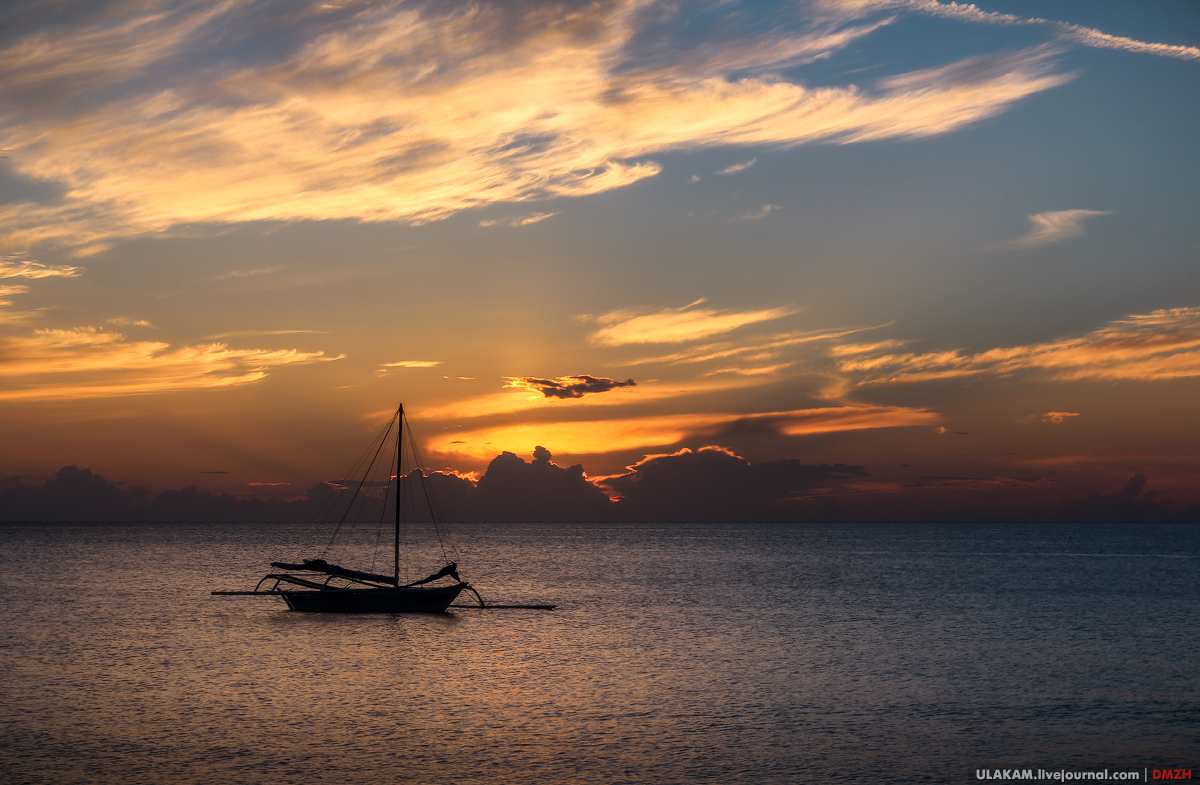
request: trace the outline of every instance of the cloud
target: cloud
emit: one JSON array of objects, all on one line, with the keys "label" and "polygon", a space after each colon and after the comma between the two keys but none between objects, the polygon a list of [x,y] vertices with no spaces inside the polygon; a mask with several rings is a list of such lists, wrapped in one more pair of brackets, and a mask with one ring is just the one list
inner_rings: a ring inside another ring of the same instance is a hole
[{"label": "cloud", "polygon": [[1057,22],[1046,22],[1056,28],[1061,37],[1089,47],[1113,49],[1193,60],[1200,59],[1200,48],[1196,47],[1145,42],[1120,36],[1110,35],[1094,29],[1072,24]]},{"label": "cloud", "polygon": [[109,324],[121,326],[132,326],[153,328],[154,326],[150,321],[143,319],[134,319],[130,317],[119,316],[109,318],[104,321]]},{"label": "cloud", "polygon": [[144,488],[125,489],[88,469],[80,469],[73,465],[60,468],[55,476],[39,487],[19,483],[0,494],[0,518],[7,520],[129,520],[139,501],[143,501],[146,493]]},{"label": "cloud", "polygon": [[328,331],[314,330],[295,329],[293,330],[248,330],[227,332],[215,335],[207,336],[207,340],[220,340],[228,338],[241,337],[259,337],[279,335],[306,334],[327,334]]},{"label": "cloud", "polygon": [[743,171],[753,166],[756,162],[758,158],[753,158],[748,161],[741,163],[734,164],[718,171],[714,174],[721,175],[727,175]]},{"label": "cloud", "polygon": [[518,227],[528,225],[539,222],[559,214],[558,212],[537,212],[523,216],[511,216],[499,219],[485,220],[479,222],[479,227],[491,227],[495,226],[514,227]]},{"label": "cloud", "polygon": [[620,498],[621,516],[635,520],[763,520],[792,519],[787,503],[793,498],[821,483],[840,482],[868,474],[862,466],[834,465],[806,465],[795,459],[753,464],[725,448],[710,446],[694,451],[686,448],[672,454],[649,456],[628,468],[626,473],[598,481]]},{"label": "cloud", "polygon": [[1046,212],[1029,216],[1032,228],[1028,234],[996,245],[991,247],[997,249],[1014,249],[1035,247],[1083,235],[1083,223],[1085,219],[1096,216],[1111,215],[1112,211],[1100,211],[1076,209],[1071,210]]},{"label": "cloud", "polygon": [[[785,348],[814,343],[831,341],[847,335],[878,328],[879,326],[818,331],[782,333],[766,336],[757,336],[742,343],[724,342],[704,344],[666,355],[638,358],[626,364],[676,364],[695,363],[750,354],[752,360],[763,360],[775,357]],[[834,347],[830,350],[836,354],[843,347]]]},{"label": "cloud", "polygon": [[434,367],[442,364],[442,361],[431,361],[410,360],[406,361],[400,361],[389,363],[383,363],[381,367],[423,368]]},{"label": "cloud", "polygon": [[[83,268],[64,265],[47,265],[10,255],[0,257],[0,280],[17,278],[38,279],[57,277],[78,277],[84,272]],[[37,311],[5,310],[13,305],[12,301],[4,298],[26,294],[32,289],[28,284],[2,283],[0,287],[0,324],[16,324],[25,322],[35,315]]]},{"label": "cloud", "polygon": [[585,395],[605,392],[618,388],[635,386],[636,382],[632,378],[622,381],[609,378],[586,375],[549,378],[523,377],[504,377],[506,388],[524,389],[539,392],[546,398],[579,398]]},{"label": "cloud", "polygon": [[753,221],[760,220],[775,212],[784,209],[781,205],[765,204],[738,217],[739,220],[748,221]]},{"label": "cloud", "polygon": [[1037,17],[1022,17],[1017,15],[985,11],[972,4],[952,2],[942,3],[935,0],[820,0],[815,5],[826,12],[855,19],[877,11],[913,11],[933,16],[965,22],[1014,26],[1040,26],[1048,28],[1059,38],[1089,47],[1115,49],[1191,60],[1200,59],[1200,48],[1196,47],[1145,42],[1105,33],[1095,29],[1074,24]]},{"label": "cloud", "polygon": [[0,257],[0,278],[9,278],[20,277],[34,279],[53,277],[76,277],[82,275],[84,268],[62,265],[45,265],[34,261],[20,260],[14,257]]},{"label": "cloud", "polygon": [[1068,418],[1081,416],[1079,413],[1067,412],[1048,412],[1041,416],[1034,414],[1017,421],[1023,423],[1029,423],[1039,421],[1052,424],[1060,424]]},{"label": "cloud", "polygon": [[604,346],[616,346],[639,343],[681,343],[730,331],[749,324],[781,318],[797,312],[795,308],[783,307],[743,312],[695,307],[706,301],[702,299],[680,308],[669,308],[649,313],[630,309],[617,310],[593,317],[583,317],[604,325],[587,337],[590,342]]},{"label": "cloud", "polygon": [[281,271],[287,268],[284,264],[277,266],[247,270],[236,270],[211,278],[215,281],[251,277],[251,276],[267,274]]},{"label": "cloud", "polygon": [[611,502],[605,493],[586,479],[582,466],[576,465],[563,469],[552,462],[552,453],[541,445],[533,449],[533,461],[529,464],[512,452],[503,452],[489,463],[487,470],[475,488],[476,501],[486,511],[487,520],[606,520],[612,517]]},{"label": "cloud", "polygon": [[892,339],[864,344],[844,344],[830,348],[830,354],[835,357],[873,353],[883,350],[897,348],[907,343],[907,341]]},{"label": "cloud", "polygon": [[43,329],[26,336],[0,338],[0,377],[6,380],[0,401],[30,400],[40,401],[150,394],[196,389],[228,388],[264,379],[270,369],[280,366],[338,359],[319,352],[256,349],[234,350],[218,343],[190,346],[172,346],[163,342],[129,341],[123,335],[91,327],[72,329]]},{"label": "cloud", "polygon": [[1091,490],[1083,500],[1064,500],[1057,517],[1069,520],[1094,521],[1157,521],[1170,519],[1171,500],[1157,500],[1158,493],[1144,490],[1147,483],[1146,477],[1139,473],[1132,476],[1121,490],[1108,494],[1102,494]]},{"label": "cloud", "polygon": [[[779,69],[830,55],[887,23],[855,25],[828,20],[805,27],[799,18],[770,32],[752,31],[682,47],[635,46],[654,27],[641,4],[606,0],[591,4],[393,3],[341,7],[296,2],[282,15],[273,3],[253,2],[177,6],[149,0],[114,13],[78,11],[43,29],[10,33],[0,57],[0,104],[6,113],[0,141],[18,175],[60,185],[62,200],[0,205],[0,236],[18,248],[50,243],[93,254],[119,239],[252,221],[347,220],[419,224],[483,206],[600,193],[658,174],[654,157],[674,150],[918,138],[959,130],[1071,78],[1053,71],[1046,49],[972,60],[888,79],[871,86],[811,87],[779,77]],[[687,19],[679,14],[666,26],[682,31]]]},{"label": "cloud", "polygon": [[1161,310],[1117,320],[1083,336],[1064,338],[1045,343],[1002,348],[971,354],[956,350],[919,354],[864,354],[836,361],[837,368],[861,385],[925,381],[973,376],[1009,376],[1021,373],[1048,381],[1154,381],[1200,377],[1200,307]]},{"label": "cloud", "polygon": [[702,375],[709,376],[725,374],[732,374],[746,376],[772,375],[784,369],[792,366],[794,364],[789,362],[765,366],[746,367],[742,366],[733,366],[707,371]]}]

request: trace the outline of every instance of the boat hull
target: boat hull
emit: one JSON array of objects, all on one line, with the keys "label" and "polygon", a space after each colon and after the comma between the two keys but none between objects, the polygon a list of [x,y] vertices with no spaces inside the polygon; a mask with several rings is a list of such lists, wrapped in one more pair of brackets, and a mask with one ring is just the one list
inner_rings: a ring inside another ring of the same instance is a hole
[{"label": "boat hull", "polygon": [[278,591],[292,611],[320,613],[444,613],[467,585],[465,582],[451,586],[362,589],[358,588],[318,590]]}]

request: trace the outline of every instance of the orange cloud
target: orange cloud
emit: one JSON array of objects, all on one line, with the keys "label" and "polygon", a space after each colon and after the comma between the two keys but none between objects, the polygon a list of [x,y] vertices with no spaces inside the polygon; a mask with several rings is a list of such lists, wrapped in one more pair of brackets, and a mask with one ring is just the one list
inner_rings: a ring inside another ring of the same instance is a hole
[{"label": "orange cloud", "polygon": [[260,380],[275,366],[331,360],[320,352],[302,352],[295,350],[234,350],[221,343],[174,347],[163,342],[130,341],[120,334],[92,328],[38,330],[32,336],[0,338],[0,375],[9,381],[0,395],[2,401],[28,400],[39,401],[149,394],[186,390],[231,387]]},{"label": "orange cloud", "polygon": [[[625,63],[646,16],[638,2],[444,10],[436,4],[364,6],[338,25],[328,21],[333,5],[306,5],[287,18],[302,45],[242,62],[237,50],[210,49],[214,36],[196,34],[204,26],[234,26],[242,3],[167,8],[151,0],[108,17],[88,17],[19,39],[0,52],[1,95],[24,110],[10,117],[0,137],[20,175],[62,185],[66,195],[60,204],[17,203],[0,207],[0,233],[19,248],[47,242],[95,253],[119,237],[151,234],[202,223],[347,219],[423,223],[485,205],[600,193],[659,173],[650,156],[681,149],[736,145],[790,146],[819,141],[848,142],[944,134],[999,113],[1014,102],[1070,79],[1050,71],[1044,50],[968,61],[888,79],[876,85],[811,88],[762,73],[829,55],[887,23],[850,27],[826,20],[797,35],[773,34],[690,50],[669,64]],[[219,65],[178,75],[175,64],[200,44]]]},{"label": "orange cloud", "polygon": [[34,279],[52,277],[77,277],[83,273],[83,268],[63,265],[47,265],[27,260],[20,260],[14,257],[0,257],[0,278],[9,278],[20,277]]},{"label": "orange cloud", "polygon": [[739,312],[696,307],[706,301],[702,299],[680,308],[669,308],[654,312],[642,312],[630,309],[613,311],[593,317],[584,317],[604,325],[589,336],[589,342],[603,346],[616,346],[639,343],[681,343],[731,331],[746,325],[776,319],[795,313],[796,309],[788,307]]},{"label": "orange cloud", "polygon": [[[641,358],[629,361],[629,365],[648,364],[678,364],[695,363],[738,356],[757,361],[776,357],[782,349],[806,344],[831,341],[841,337],[879,327],[868,327],[806,332],[781,333],[767,336],[756,336],[741,343],[729,342],[711,343],[697,346],[667,355]],[[835,347],[831,351],[838,353],[843,347]]]},{"label": "orange cloud", "polygon": [[744,366],[733,366],[721,368],[706,372],[702,375],[707,376],[726,374],[732,374],[746,376],[772,375],[786,368],[791,367],[794,363],[780,363],[775,365],[746,367]]},{"label": "orange cloud", "polygon": [[519,227],[528,225],[539,222],[559,214],[558,212],[538,212],[522,216],[511,216],[499,219],[483,220],[479,222],[479,226],[484,228],[496,226],[513,227]]},{"label": "orange cloud", "polygon": [[1160,380],[1200,376],[1200,308],[1178,308],[1131,316],[1110,323],[1084,336],[1031,345],[995,349],[975,354],[966,354],[959,350],[922,354],[864,354],[836,362],[839,371],[858,378],[857,384],[876,384],[888,382],[912,382],[983,375],[1004,376],[1025,373],[1051,381],[1099,380]]}]

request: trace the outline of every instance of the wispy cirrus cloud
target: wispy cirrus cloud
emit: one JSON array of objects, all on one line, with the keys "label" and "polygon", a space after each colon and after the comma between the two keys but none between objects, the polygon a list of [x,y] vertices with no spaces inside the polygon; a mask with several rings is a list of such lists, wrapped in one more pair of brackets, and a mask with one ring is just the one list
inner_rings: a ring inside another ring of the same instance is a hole
[{"label": "wispy cirrus cloud", "polygon": [[779,78],[778,69],[828,56],[886,24],[795,18],[790,28],[674,49],[666,59],[630,45],[649,23],[640,3],[609,0],[584,5],[385,3],[343,6],[313,2],[290,4],[286,15],[266,1],[182,6],[149,0],[115,14],[82,12],[47,29],[13,34],[0,54],[0,102],[6,109],[0,144],[11,149],[10,163],[21,175],[61,185],[66,195],[58,203],[27,202],[0,206],[0,233],[20,248],[46,242],[95,253],[118,238],[247,221],[336,220],[426,222],[484,205],[599,193],[654,175],[661,169],[650,157],[674,150],[736,145],[785,147],[820,141],[841,143],[932,136],[962,128],[1071,78],[1055,71],[1044,49],[970,60],[883,80],[875,85],[811,88]]},{"label": "wispy cirrus cloud", "polygon": [[[84,268],[65,265],[48,265],[16,256],[0,256],[0,280],[20,278],[29,279],[43,279],[59,277],[72,278],[83,274]],[[28,321],[38,312],[34,310],[8,310],[15,302],[6,298],[28,294],[31,290],[31,285],[18,283],[5,283],[0,285],[0,315],[0,324],[16,324]]]},{"label": "wispy cirrus cloud", "polygon": [[729,374],[744,376],[763,376],[775,374],[794,365],[789,362],[765,366],[731,366],[717,369],[705,372],[702,376],[711,376]]},{"label": "wispy cirrus cloud", "polygon": [[635,380],[631,379],[622,380],[586,375],[547,378],[529,377],[504,377],[505,387],[535,391],[547,398],[580,398],[586,395],[607,392],[617,388],[637,386]]},{"label": "wispy cirrus cloud", "polygon": [[279,265],[271,267],[250,269],[251,270],[234,270],[217,276],[211,279],[214,281],[244,278],[260,275],[275,273],[286,269],[286,265]]},{"label": "wispy cirrus cloud", "polygon": [[528,225],[540,222],[559,214],[558,212],[536,212],[522,216],[510,216],[498,219],[493,219],[483,220],[479,222],[479,226],[484,228],[497,226],[510,227],[514,228]]},{"label": "wispy cirrus cloud", "polygon": [[[743,341],[726,341],[702,344],[665,355],[650,356],[627,361],[628,365],[655,364],[673,365],[698,363],[735,357],[752,362],[778,357],[783,350],[808,344],[827,343],[843,337],[868,330],[879,329],[880,326],[798,332],[792,332],[753,336]],[[829,350],[836,355],[854,352],[847,349],[848,345],[835,345]],[[902,342],[888,342],[865,345],[875,347],[901,345]]]},{"label": "wispy cirrus cloud", "polygon": [[746,311],[699,308],[707,300],[701,299],[680,308],[668,308],[650,312],[631,309],[616,310],[596,316],[580,317],[603,325],[588,336],[591,343],[603,346],[614,346],[645,343],[682,343],[732,331],[743,326],[776,319],[796,313],[797,308],[783,307]]},{"label": "wispy cirrus cloud", "polygon": [[748,221],[755,221],[760,220],[785,208],[781,206],[772,204],[764,204],[739,216],[737,220]]},{"label": "wispy cirrus cloud", "polygon": [[1200,47],[1148,42],[1110,34],[1080,25],[1038,17],[1024,17],[1011,14],[986,11],[973,4],[953,2],[945,3],[934,0],[817,0],[814,6],[828,14],[856,19],[878,12],[890,13],[908,11],[965,22],[1013,26],[1037,26],[1049,29],[1057,38],[1089,47],[1114,49],[1191,60],[1200,59]]},{"label": "wispy cirrus cloud", "polygon": [[164,342],[130,341],[122,334],[90,327],[73,329],[41,329],[30,335],[0,338],[0,377],[5,379],[0,401],[45,401],[153,394],[186,390],[228,388],[261,380],[274,367],[339,359],[317,352],[254,349],[235,350],[218,343],[189,346],[173,346]]},{"label": "wispy cirrus cloud", "polygon": [[329,331],[301,329],[287,329],[283,330],[244,330],[227,332],[206,337],[207,340],[222,340],[230,338],[247,337],[261,337],[279,335],[308,334],[325,334]]},{"label": "wispy cirrus cloud", "polygon": [[1018,249],[1036,247],[1080,236],[1084,233],[1083,222],[1088,218],[1112,214],[1112,211],[1101,211],[1081,209],[1045,212],[1029,216],[1032,227],[1029,233],[991,247],[995,249]]},{"label": "wispy cirrus cloud", "polygon": [[17,257],[0,257],[0,278],[20,278],[36,279],[54,277],[76,277],[82,275],[84,268],[65,265],[47,265],[28,260],[22,260]]},{"label": "wispy cirrus cloud", "polygon": [[836,368],[859,385],[915,382],[975,376],[1009,376],[1021,374],[1050,381],[1151,381],[1200,377],[1200,307],[1161,310],[1117,320],[1083,336],[1065,338],[1044,343],[995,349],[977,353],[954,350],[921,354],[909,353],[863,352],[835,360]]},{"label": "wispy cirrus cloud", "polygon": [[750,168],[757,162],[757,158],[753,158],[748,161],[731,165],[716,172],[717,175],[727,175],[743,171]]},{"label": "wispy cirrus cloud", "polygon": [[381,367],[390,368],[425,368],[434,367],[442,364],[442,361],[412,360],[399,361],[388,363],[383,363]]}]

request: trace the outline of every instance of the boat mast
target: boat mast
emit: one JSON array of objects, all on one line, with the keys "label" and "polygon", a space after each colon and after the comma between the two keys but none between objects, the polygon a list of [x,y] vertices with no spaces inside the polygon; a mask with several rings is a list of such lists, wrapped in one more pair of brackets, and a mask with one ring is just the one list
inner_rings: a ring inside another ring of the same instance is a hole
[{"label": "boat mast", "polygon": [[400,586],[400,481],[403,476],[404,446],[404,406],[402,402],[400,408],[396,409],[396,529],[395,536],[391,541],[391,553],[396,579],[396,586]]}]

